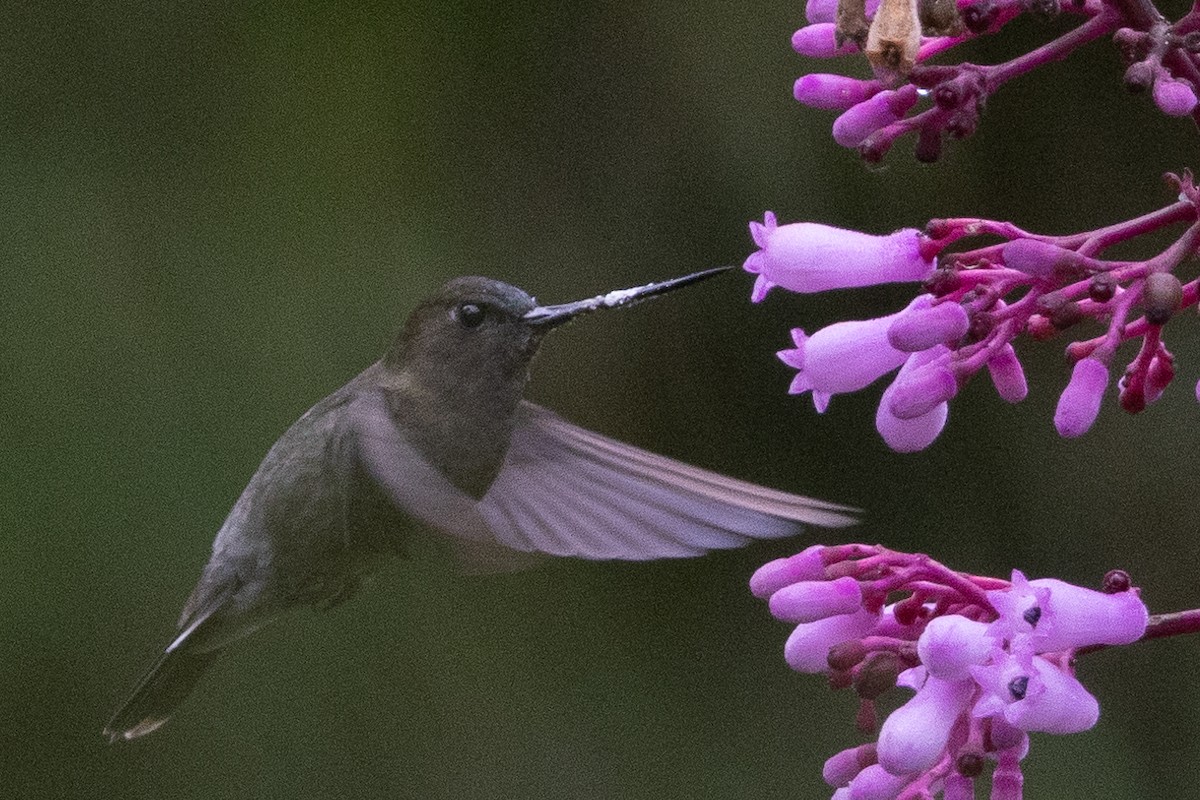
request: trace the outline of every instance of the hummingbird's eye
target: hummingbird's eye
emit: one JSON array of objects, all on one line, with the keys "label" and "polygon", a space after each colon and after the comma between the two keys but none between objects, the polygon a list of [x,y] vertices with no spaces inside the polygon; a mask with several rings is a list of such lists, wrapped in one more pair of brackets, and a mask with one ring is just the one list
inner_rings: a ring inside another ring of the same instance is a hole
[{"label": "hummingbird's eye", "polygon": [[463,303],[456,308],[455,315],[459,322],[466,328],[475,328],[483,322],[485,317],[485,311],[483,307],[479,305],[471,303]]}]

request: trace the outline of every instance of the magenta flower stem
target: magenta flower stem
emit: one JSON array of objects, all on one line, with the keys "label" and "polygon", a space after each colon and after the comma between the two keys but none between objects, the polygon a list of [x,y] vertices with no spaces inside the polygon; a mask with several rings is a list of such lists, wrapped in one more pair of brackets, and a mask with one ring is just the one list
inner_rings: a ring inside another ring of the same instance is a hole
[{"label": "magenta flower stem", "polygon": [[987,67],[977,67],[984,74],[987,93],[993,92],[1007,81],[1024,74],[1048,63],[1066,58],[1071,52],[1093,40],[1114,32],[1120,25],[1121,17],[1106,7],[1101,12],[1076,28],[1060,37],[1030,52],[998,65]]}]

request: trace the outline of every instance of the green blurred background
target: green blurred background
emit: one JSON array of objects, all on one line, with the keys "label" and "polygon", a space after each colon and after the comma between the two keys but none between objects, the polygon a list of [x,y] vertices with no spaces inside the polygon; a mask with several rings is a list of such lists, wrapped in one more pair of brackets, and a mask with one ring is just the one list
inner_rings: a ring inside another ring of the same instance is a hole
[{"label": "green blurred background", "polygon": [[[558,561],[521,574],[467,580],[440,564],[396,563],[355,601],[326,614],[299,613],[223,659],[167,728],[129,746],[108,746],[99,729],[167,639],[221,521],[270,444],[304,410],[376,358],[416,300],[452,275],[479,273],[514,282],[552,303],[744,258],[751,250],[745,223],[765,211],[881,232],[942,215],[987,215],[1047,233],[1087,229],[1145,212],[1172,200],[1158,176],[1196,163],[1197,131],[1121,90],[1119,60],[1105,42],[1008,87],[990,101],[980,132],[933,167],[915,164],[904,142],[882,168],[868,169],[828,138],[833,115],[796,106],[789,89],[805,65],[787,45],[803,14],[799,3],[709,3],[5,4],[0,42],[0,270],[3,477],[0,481],[0,796],[16,798],[820,798],[823,759],[856,741],[853,700],[785,667],[781,651],[787,633],[744,588],[756,565],[810,543],[808,538],[688,561],[630,565]],[[981,379],[954,401],[948,430],[925,454],[891,454],[872,429],[878,388],[838,399],[824,417],[785,393],[790,373],[773,358],[791,327],[888,312],[905,301],[905,287],[807,297],[778,294],[751,308],[748,276],[737,275],[632,311],[590,319],[554,336],[537,363],[530,396],[588,427],[710,468],[868,509],[868,523],[824,540],[867,540],[930,553],[960,568],[1005,576],[1012,567],[1094,585],[1110,567],[1128,568],[1155,611],[1200,605],[1196,576],[1197,347],[1190,318],[1170,326],[1181,379],[1155,407],[1133,419],[1109,404],[1087,438],[1060,441],[1050,420],[1066,376],[1059,342],[1024,349],[1031,397],[1010,408]],[[1031,798],[1193,797],[1200,776],[1196,642],[1183,639],[1087,656],[1079,673],[1103,703],[1101,724],[1084,736],[1035,736],[1025,775]],[[1065,26],[1019,22],[1008,37],[973,51],[981,61],[1012,56]]]}]

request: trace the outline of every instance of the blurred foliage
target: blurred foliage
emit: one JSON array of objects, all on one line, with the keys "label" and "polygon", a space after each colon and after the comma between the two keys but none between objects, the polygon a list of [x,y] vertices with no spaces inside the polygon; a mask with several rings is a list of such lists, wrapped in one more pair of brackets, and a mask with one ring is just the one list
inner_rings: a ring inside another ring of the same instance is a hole
[{"label": "blurred foliage", "polygon": [[[165,641],[224,515],[272,441],[310,405],[374,360],[417,298],[451,276],[477,272],[517,283],[552,303],[744,258],[751,248],[744,224],[765,211],[883,232],[940,215],[987,215],[1048,232],[1090,229],[1169,202],[1159,176],[1194,159],[1197,131],[1121,90],[1116,54],[1104,42],[1007,87],[990,102],[979,133],[928,168],[898,147],[882,169],[866,169],[827,136],[832,115],[797,107],[789,87],[805,66],[787,47],[801,5],[708,3],[6,4],[0,50],[0,231],[3,427],[0,707],[0,795],[16,798],[177,798],[823,797],[820,763],[854,741],[852,701],[786,669],[781,650],[787,633],[744,588],[754,566],[809,542],[776,543],[692,561],[635,565],[556,562],[523,574],[466,580],[440,564],[396,563],[354,602],[327,614],[300,613],[225,658],[166,729],[131,746],[108,747],[99,729]],[[1009,408],[980,380],[955,401],[948,430],[929,452],[906,457],[886,451],[873,430],[875,391],[837,399],[824,417],[785,392],[790,375],[774,358],[791,328],[893,310],[905,288],[749,302],[745,275],[628,312],[586,320],[555,336],[538,362],[530,395],[585,425],[715,470],[867,508],[867,525],[835,535],[928,552],[957,567],[1004,576],[1013,567],[1093,585],[1112,566],[1130,570],[1153,610],[1196,606],[1195,478],[1197,349],[1182,320],[1172,326],[1180,383],[1139,419],[1108,406],[1087,438],[1067,443],[1055,437],[1050,416],[1067,374],[1055,343],[1025,350],[1032,397]],[[1036,737],[1026,771],[1029,796],[1064,798],[1189,797],[1200,779],[1195,642],[1177,640],[1088,656],[1080,672],[1103,706],[1101,725],[1080,737]],[[1042,25],[1018,23],[1011,33],[1027,46],[1047,36]],[[1009,39],[979,47],[980,59],[1020,51]]]}]

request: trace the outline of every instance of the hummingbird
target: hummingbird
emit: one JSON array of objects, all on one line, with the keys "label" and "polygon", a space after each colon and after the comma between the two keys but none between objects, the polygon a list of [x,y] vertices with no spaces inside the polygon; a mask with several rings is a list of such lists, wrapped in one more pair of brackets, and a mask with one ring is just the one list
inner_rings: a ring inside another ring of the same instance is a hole
[{"label": "hummingbird", "polygon": [[458,277],[416,306],[383,357],[303,414],[270,449],[215,536],[211,555],[180,615],[177,633],[103,731],[112,742],[136,739],[161,727],[224,649],[296,608],[334,606],[350,598],[385,557],[405,554],[413,536],[430,533],[451,543],[469,572],[501,571],[525,565],[520,559],[540,554],[588,559],[642,560],[693,556],[755,540],[792,536],[805,524],[832,527],[853,523],[855,509],[774,490],[709,472],[590,432],[523,398],[532,360],[548,332],[588,312],[626,306],[712,277],[730,268],[721,267],[565,304],[542,305],[520,288],[482,277]]}]

